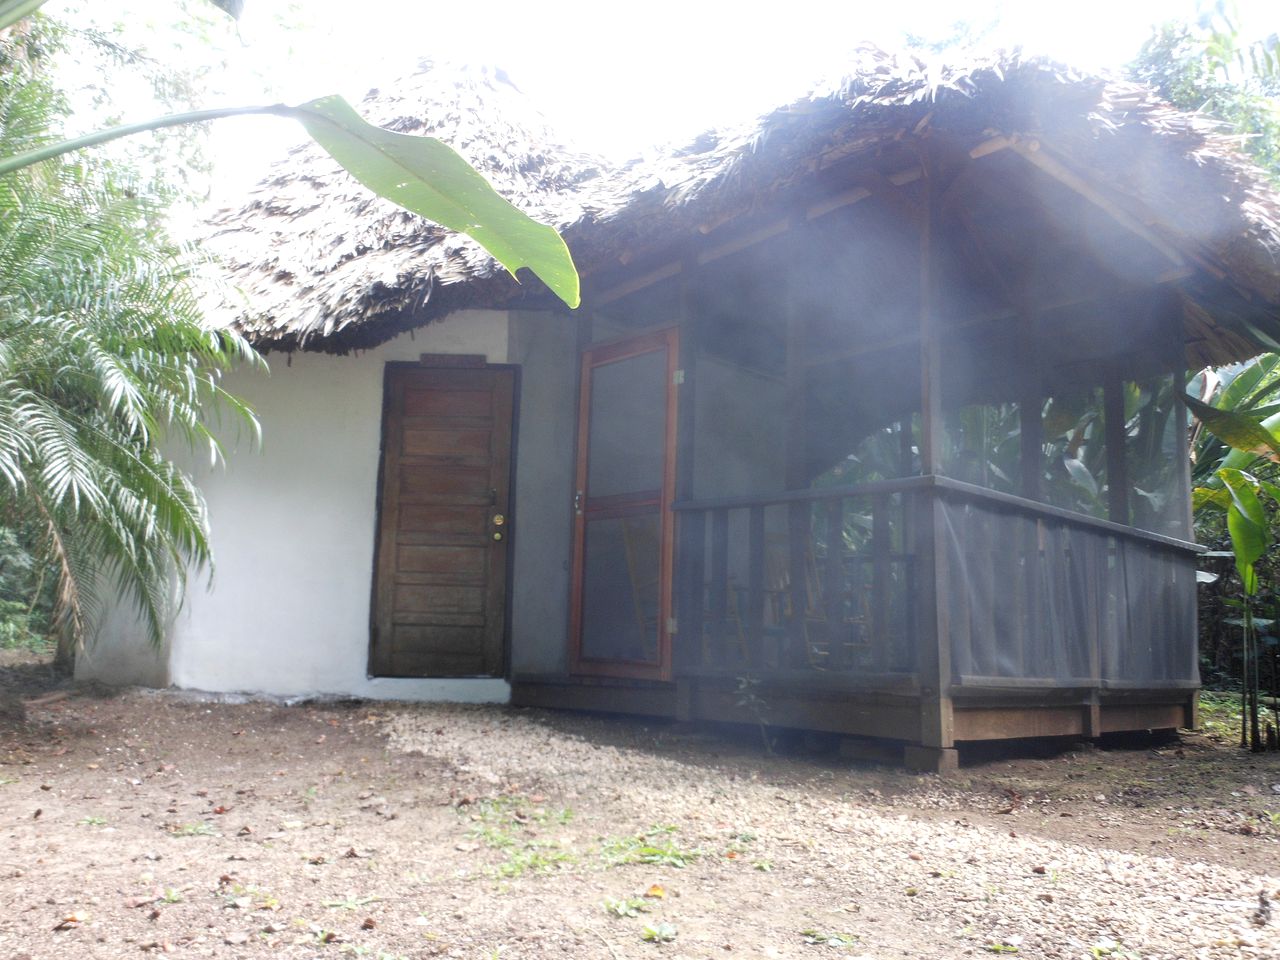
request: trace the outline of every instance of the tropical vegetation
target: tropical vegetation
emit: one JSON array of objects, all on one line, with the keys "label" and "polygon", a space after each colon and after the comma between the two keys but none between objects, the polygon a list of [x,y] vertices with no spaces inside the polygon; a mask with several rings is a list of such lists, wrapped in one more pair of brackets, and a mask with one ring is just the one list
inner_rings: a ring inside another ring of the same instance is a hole
[{"label": "tropical vegetation", "polygon": [[[361,184],[410,211],[474,239],[513,275],[518,269],[527,267],[572,309],[580,303],[579,279],[567,246],[553,227],[538,223],[505,200],[454,149],[434,138],[393,133],[365,122],[344,98],[330,95],[293,106],[279,104],[200,110],[115,126],[68,140],[55,139],[0,157],[0,175],[59,156],[136,134],[252,113],[297,119],[310,136]],[[37,11],[47,0],[0,0],[0,31],[8,30]],[[214,0],[234,16],[243,5],[239,0]]]},{"label": "tropical vegetation", "polygon": [[[167,446],[180,442],[216,458],[220,447],[208,424],[218,410],[229,411],[249,430],[257,427],[250,412],[220,387],[220,374],[235,361],[256,362],[254,352],[237,334],[205,328],[193,283],[193,257],[158,230],[148,198],[118,169],[63,158],[0,176],[0,515],[9,589],[34,588],[29,597],[2,596],[0,602],[27,601],[29,615],[47,613],[64,659],[89,633],[105,605],[118,595],[133,603],[152,642],[159,643],[190,568],[200,570],[211,562],[205,503],[189,476],[166,457]],[[50,140],[66,107],[42,73],[32,36],[0,48],[0,158],[39,148]]]},{"label": "tropical vegetation", "polygon": [[[1201,592],[1202,657],[1208,682],[1239,684],[1244,707],[1240,743],[1256,750],[1280,747],[1280,579],[1280,565],[1273,553],[1280,492],[1275,462],[1280,459],[1280,355],[1266,354],[1247,363],[1220,370],[1201,371],[1190,379],[1188,403],[1198,422],[1192,437],[1193,500],[1198,538],[1211,546],[1205,565],[1219,569],[1206,571]],[[1169,23],[1156,30],[1131,68],[1134,78],[1151,85],[1174,105],[1216,119],[1280,183],[1280,46],[1275,35],[1253,43],[1241,40],[1233,5],[1221,1],[1204,5],[1198,23]],[[1270,690],[1271,725],[1263,723],[1263,690]],[[1234,571],[1220,570],[1223,559],[1233,560]]]}]

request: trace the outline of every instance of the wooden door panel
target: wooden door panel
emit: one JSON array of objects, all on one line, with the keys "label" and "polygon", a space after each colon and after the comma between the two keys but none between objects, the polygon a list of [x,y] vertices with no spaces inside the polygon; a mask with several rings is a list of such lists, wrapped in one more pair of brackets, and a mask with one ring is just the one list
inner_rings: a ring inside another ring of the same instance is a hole
[{"label": "wooden door panel", "polygon": [[387,367],[384,412],[382,478],[370,665],[374,676],[501,676],[505,661],[505,607],[509,524],[508,520],[514,381],[513,370],[493,366],[459,369],[392,364]]},{"label": "wooden door panel", "polygon": [[436,538],[457,538],[461,542],[475,542],[476,538],[482,539],[491,518],[489,506],[465,505],[438,506],[434,504],[402,503],[398,524],[399,544],[418,542],[413,535],[421,534],[428,538],[422,542],[431,543],[441,542]]},{"label": "wooden door panel", "polygon": [[490,466],[460,466],[434,461],[423,461],[418,463],[406,462],[399,479],[399,497],[402,501],[435,504],[477,504],[490,505],[492,498],[492,471]]},{"label": "wooden door panel", "polygon": [[[491,411],[491,400],[488,390],[478,390],[471,386],[464,388],[456,378],[444,378],[441,388],[426,388],[411,386],[404,391],[404,401],[403,416],[411,418],[463,417],[467,418],[488,419]],[[463,376],[469,375],[472,371],[467,371]]]},{"label": "wooden door panel", "polygon": [[401,575],[417,573],[434,574],[443,582],[466,582],[483,583],[488,574],[490,556],[493,550],[481,534],[480,543],[466,546],[417,544],[398,546],[396,553],[397,573]]},{"label": "wooden door panel", "polygon": [[403,432],[402,453],[403,457],[431,457],[455,463],[465,463],[487,467],[490,456],[492,432],[482,429],[436,429],[407,424]]},{"label": "wooden door panel", "polygon": [[436,583],[411,583],[399,582],[396,586],[393,598],[393,611],[395,615],[414,613],[470,614],[480,618],[484,617],[487,593],[483,585],[448,585]]},{"label": "wooden door panel", "polygon": [[452,631],[442,627],[421,628],[409,626],[398,627],[392,639],[389,659],[393,661],[403,676],[472,676],[483,673],[486,666],[483,656],[474,649],[472,629],[463,627]]}]

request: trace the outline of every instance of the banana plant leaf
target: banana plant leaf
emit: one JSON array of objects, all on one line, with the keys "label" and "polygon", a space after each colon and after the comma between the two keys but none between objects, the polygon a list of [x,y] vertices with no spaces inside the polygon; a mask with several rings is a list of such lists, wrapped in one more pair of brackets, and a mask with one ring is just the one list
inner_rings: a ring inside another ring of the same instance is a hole
[{"label": "banana plant leaf", "polygon": [[1205,428],[1238,452],[1253,457],[1262,456],[1280,463],[1280,440],[1267,425],[1247,415],[1209,405],[1190,395],[1184,395],[1185,402],[1193,414],[1204,424]]},{"label": "banana plant leaf", "polygon": [[1237,568],[1246,594],[1251,595],[1257,591],[1257,578],[1254,564],[1265,552],[1270,540],[1265,512],[1258,496],[1258,485],[1255,479],[1242,471],[1227,468],[1219,471],[1219,475],[1230,494],[1232,502],[1227,512],[1227,525]]},{"label": "banana plant leaf", "polygon": [[340,96],[328,96],[294,107],[294,113],[314,140],[362,184],[378,194],[448,228],[472,237],[512,274],[520,267],[528,267],[571,308],[580,303],[579,279],[567,246],[554,228],[535,221],[507,202],[458,154],[438,139],[394,133],[368,123]]},{"label": "banana plant leaf", "polygon": [[0,0],[0,30],[7,28],[20,20],[32,15],[43,5],[46,0]]},{"label": "banana plant leaf", "polygon": [[1228,491],[1222,487],[1197,487],[1192,490],[1192,506],[1194,512],[1198,512],[1207,505],[1212,505],[1223,510],[1229,509],[1232,503],[1231,497]]}]

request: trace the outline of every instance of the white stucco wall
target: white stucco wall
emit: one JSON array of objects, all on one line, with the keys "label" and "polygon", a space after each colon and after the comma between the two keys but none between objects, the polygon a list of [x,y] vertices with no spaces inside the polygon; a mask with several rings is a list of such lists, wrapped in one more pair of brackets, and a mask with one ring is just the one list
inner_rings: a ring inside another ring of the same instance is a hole
[{"label": "white stucco wall", "polygon": [[574,455],[577,414],[578,329],[575,319],[560,314],[515,312],[512,316],[509,362],[519,364],[521,372],[514,511],[511,616],[511,665],[513,677],[567,673]]},{"label": "white stucco wall", "polygon": [[185,605],[173,626],[167,654],[140,645],[127,617],[113,616],[77,667],[78,676],[114,682],[168,682],[183,688],[292,695],[327,694],[393,699],[506,701],[509,685],[498,679],[422,680],[366,677],[384,364],[389,361],[416,361],[422,352],[484,354],[489,362],[507,363],[509,334],[507,313],[468,310],[360,355],[341,357],[316,354],[271,357],[271,374],[240,372],[228,378],[228,389],[252,403],[263,425],[262,450],[253,451],[242,440],[225,467],[195,470],[209,507],[216,567],[212,589],[206,591],[203,578],[191,580]]}]

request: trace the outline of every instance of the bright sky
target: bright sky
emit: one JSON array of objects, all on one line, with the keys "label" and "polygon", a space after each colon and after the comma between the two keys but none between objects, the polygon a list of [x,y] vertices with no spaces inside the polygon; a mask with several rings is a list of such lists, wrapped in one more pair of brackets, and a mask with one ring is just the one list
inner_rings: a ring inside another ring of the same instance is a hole
[{"label": "bright sky", "polygon": [[[278,99],[295,102],[337,92],[356,102],[370,86],[382,84],[409,70],[421,56],[501,65],[564,134],[595,151],[627,156],[659,142],[690,136],[708,127],[748,117],[801,94],[818,77],[838,74],[854,45],[867,40],[894,47],[909,33],[931,42],[953,35],[959,22],[970,20],[979,32],[994,23],[985,43],[1046,54],[1088,70],[1113,70],[1134,56],[1155,22],[1196,17],[1196,0],[899,0],[889,4],[852,0],[837,3],[665,0],[628,4],[566,0],[409,3],[404,0],[366,0],[356,5],[320,0],[296,3],[249,0],[238,29],[216,20],[210,30],[211,47],[224,50],[228,65],[212,77],[208,106]],[[301,134],[285,121],[261,119],[221,122],[213,142],[222,195],[232,195]],[[92,0],[95,17],[115,9],[128,29],[181,16],[172,0]],[[1246,37],[1280,29],[1274,0],[1239,0],[1240,19]],[[159,40],[152,53],[159,59],[201,52],[187,37],[187,50],[176,54]]]}]

